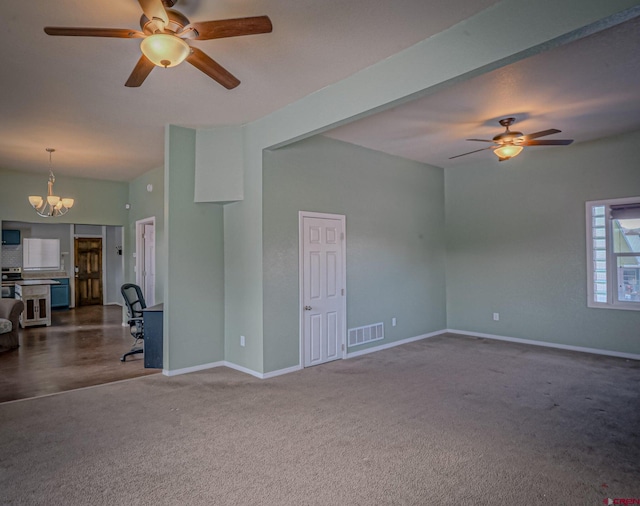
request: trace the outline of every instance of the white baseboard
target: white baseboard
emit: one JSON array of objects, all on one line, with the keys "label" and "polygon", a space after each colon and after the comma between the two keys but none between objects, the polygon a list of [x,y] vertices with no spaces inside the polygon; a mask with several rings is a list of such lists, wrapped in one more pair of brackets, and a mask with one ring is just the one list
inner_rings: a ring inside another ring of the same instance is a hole
[{"label": "white baseboard", "polygon": [[303,369],[304,368],[300,365],[290,367],[262,374],[262,379],[266,379],[298,371]]},{"label": "white baseboard", "polygon": [[257,378],[262,379],[266,379],[293,372],[303,369],[298,365],[266,373],[261,373],[230,362],[225,361],[224,365],[232,369],[249,374]]},{"label": "white baseboard", "polygon": [[353,352],[348,352],[345,358],[351,358],[379,351],[412,342],[429,338],[445,333],[448,330],[441,330],[433,332],[388,343],[376,346]]},{"label": "white baseboard", "polygon": [[601,355],[634,360],[640,360],[640,354],[636,354],[584,347],[546,342],[512,337],[489,334],[461,330],[451,329],[446,329],[447,333],[457,334],[488,339],[512,342],[524,344],[574,351]]},{"label": "white baseboard", "polygon": [[248,374],[257,378],[262,379],[262,373],[258,372],[231,362],[225,361],[221,364],[232,369]]},{"label": "white baseboard", "polygon": [[[261,373],[228,361],[218,361],[191,367],[171,370],[163,369],[163,375],[168,376],[175,376],[223,366],[245,373],[260,379],[268,379],[304,369],[300,364],[286,368],[265,373]],[[350,358],[365,354],[371,353],[385,349],[443,334],[447,330],[438,331],[409,338],[392,342],[358,351],[346,354],[346,358]]]},{"label": "white baseboard", "polygon": [[[420,340],[426,339],[447,333],[525,344],[567,350],[635,360],[640,360],[640,354],[636,354],[553,343],[497,335],[452,329],[441,330],[372,347],[345,354],[347,359],[387,349]],[[250,375],[260,379],[267,379],[304,369],[300,364],[290,367],[265,373],[261,373],[227,361],[219,361],[181,369],[169,370],[163,368],[163,376],[174,376],[224,366]]]},{"label": "white baseboard", "polygon": [[195,372],[218,367],[227,367],[253,376],[260,379],[266,379],[297,371],[301,369],[299,365],[266,373],[261,373],[228,361],[220,361],[186,368],[171,370],[163,369],[163,375],[168,376],[173,376]]},{"label": "white baseboard", "polygon": [[210,363],[179,369],[172,369],[174,370],[163,369],[162,374],[166,376],[175,376],[190,373],[222,366],[227,364],[223,361],[219,361],[217,362]]}]

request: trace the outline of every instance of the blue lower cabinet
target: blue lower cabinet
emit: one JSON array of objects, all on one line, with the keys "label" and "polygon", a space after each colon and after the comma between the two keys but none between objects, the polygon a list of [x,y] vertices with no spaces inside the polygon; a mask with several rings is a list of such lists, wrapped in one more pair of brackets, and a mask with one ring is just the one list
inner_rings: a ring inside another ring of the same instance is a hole
[{"label": "blue lower cabinet", "polygon": [[53,281],[57,281],[61,284],[55,285],[51,285],[51,309],[60,308],[69,308],[70,300],[69,296],[70,292],[69,287],[69,278],[60,278]]}]

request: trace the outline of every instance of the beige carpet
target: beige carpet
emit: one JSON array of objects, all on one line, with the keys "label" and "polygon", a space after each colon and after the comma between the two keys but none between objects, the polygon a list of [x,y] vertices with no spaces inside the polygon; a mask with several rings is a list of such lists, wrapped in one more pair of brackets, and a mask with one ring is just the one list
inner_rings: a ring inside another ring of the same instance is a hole
[{"label": "beige carpet", "polygon": [[0,503],[38,505],[467,505],[598,505],[608,498],[640,498],[640,364],[633,361],[454,336],[442,336],[347,360],[335,362],[263,381],[223,368],[170,378],[158,375],[61,394],[0,405]]}]

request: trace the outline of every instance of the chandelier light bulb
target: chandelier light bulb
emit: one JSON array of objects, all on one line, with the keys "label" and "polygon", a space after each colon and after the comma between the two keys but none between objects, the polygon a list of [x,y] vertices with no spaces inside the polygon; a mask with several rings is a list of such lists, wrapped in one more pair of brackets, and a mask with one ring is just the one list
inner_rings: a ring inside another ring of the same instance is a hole
[{"label": "chandelier light bulb", "polygon": [[28,198],[31,205],[35,208],[36,208],[40,207],[43,203],[43,198],[40,196],[29,196]]}]

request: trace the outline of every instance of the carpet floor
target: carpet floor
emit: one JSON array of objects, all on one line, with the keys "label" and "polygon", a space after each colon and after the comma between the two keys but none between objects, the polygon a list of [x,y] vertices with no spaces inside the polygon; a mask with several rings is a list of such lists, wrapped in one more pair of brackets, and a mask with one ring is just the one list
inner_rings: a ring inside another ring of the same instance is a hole
[{"label": "carpet floor", "polygon": [[619,498],[640,498],[640,362],[459,336],[445,335],[350,359],[338,361],[263,381],[225,367],[174,377],[156,375],[0,405],[0,505],[359,505],[595,505]]}]

